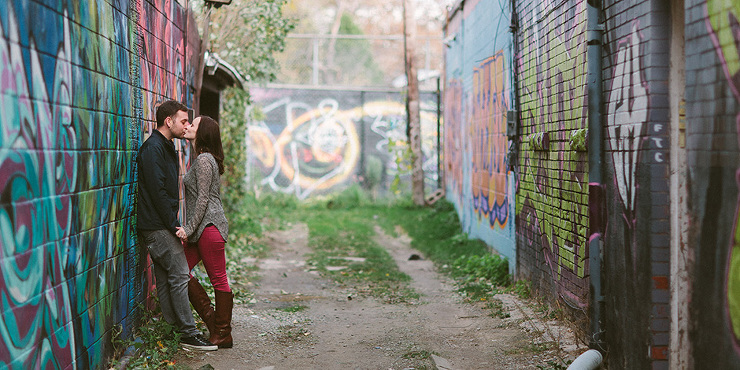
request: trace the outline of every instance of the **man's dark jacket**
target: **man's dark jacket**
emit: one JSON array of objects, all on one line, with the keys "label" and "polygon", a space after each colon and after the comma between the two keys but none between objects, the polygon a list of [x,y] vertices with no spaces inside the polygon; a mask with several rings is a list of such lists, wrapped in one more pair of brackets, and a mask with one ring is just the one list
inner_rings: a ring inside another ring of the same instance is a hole
[{"label": "man's dark jacket", "polygon": [[167,139],[158,130],[154,130],[150,136],[141,147],[137,159],[139,180],[138,185],[138,214],[137,229],[142,230],[160,230],[165,229],[169,230],[174,234],[180,225],[177,216],[179,205],[178,160],[173,141]]}]

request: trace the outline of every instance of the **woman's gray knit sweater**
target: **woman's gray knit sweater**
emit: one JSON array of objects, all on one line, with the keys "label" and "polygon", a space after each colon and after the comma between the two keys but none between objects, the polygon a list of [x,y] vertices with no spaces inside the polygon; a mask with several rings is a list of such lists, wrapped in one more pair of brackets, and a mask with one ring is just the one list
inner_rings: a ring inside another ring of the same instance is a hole
[{"label": "woman's gray knit sweater", "polygon": [[188,242],[196,242],[207,225],[213,224],[219,231],[225,242],[228,235],[228,222],[225,216],[220,197],[220,176],[215,158],[209,153],[201,153],[196,159],[190,170],[184,177],[186,208],[186,220],[184,229],[187,235]]}]

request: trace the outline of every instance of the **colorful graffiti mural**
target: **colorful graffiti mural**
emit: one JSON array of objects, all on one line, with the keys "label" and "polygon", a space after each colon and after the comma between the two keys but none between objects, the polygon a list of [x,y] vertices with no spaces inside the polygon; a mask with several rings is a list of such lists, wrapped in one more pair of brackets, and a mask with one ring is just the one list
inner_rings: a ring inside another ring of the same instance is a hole
[{"label": "colorful graffiti mural", "polygon": [[[177,71],[184,57],[172,58],[173,45],[182,45],[181,35],[174,31],[182,26],[171,24],[183,10],[174,2],[159,2],[156,9],[148,2],[105,2],[71,1],[55,3],[13,0],[0,4],[0,171],[0,264],[0,299],[3,313],[0,319],[0,368],[101,368],[112,353],[112,327],[120,324],[123,336],[130,335],[136,320],[137,306],[144,294],[144,266],[136,240],[134,209],[136,200],[136,169],[134,160],[142,132],[150,129],[153,116],[148,110],[156,99],[185,94],[182,72],[141,78],[140,72],[158,66],[161,71]],[[157,17],[156,26],[171,30],[171,39],[155,41],[162,47],[156,59],[143,52],[146,39],[154,42],[146,18]]]},{"label": "colorful graffiti mural", "polygon": [[[405,108],[402,103],[391,101],[372,101],[347,109],[341,109],[339,101],[333,98],[323,98],[314,106],[304,101],[287,96],[268,101],[257,99],[258,103],[266,104],[262,109],[266,119],[248,125],[249,165],[257,168],[261,175],[260,185],[269,187],[273,191],[295,194],[301,200],[318,193],[324,194],[352,183],[361,182],[366,175],[360,167],[361,156],[381,158],[385,179],[398,175],[406,176],[406,169],[399,166],[406,144],[406,125]],[[436,140],[436,107],[424,106],[421,114],[425,178],[433,190],[436,186],[437,166]]]},{"label": "colorful graffiti mural", "polygon": [[505,228],[509,218],[509,205],[508,182],[509,168],[507,155],[509,150],[509,142],[506,130],[506,114],[509,104],[509,92],[503,50],[484,61],[473,71],[472,120],[470,136],[473,140],[472,147],[471,181],[473,202],[473,207],[479,218],[487,219],[492,228]]},{"label": "colorful graffiti mural", "polygon": [[[551,3],[538,3],[522,24],[522,47],[516,62],[521,73],[520,92],[522,129],[519,163],[521,170],[517,191],[516,212],[519,218],[517,233],[526,244],[540,249],[552,280],[560,296],[576,306],[585,307],[588,303],[588,289],[586,277],[588,214],[588,165],[585,151],[579,140],[587,126],[587,108],[585,20],[585,2],[576,2],[569,12],[555,12],[550,9]],[[534,266],[534,260],[525,262]]]},{"label": "colorful graffiti mural", "polygon": [[[740,21],[740,5],[737,1],[725,0],[711,0],[706,2],[707,10],[707,20],[706,24],[717,54],[721,61],[725,77],[736,100],[740,103]],[[740,353],[740,197],[739,195],[734,229],[727,264],[726,290],[727,313],[734,336],[736,350]],[[740,144],[740,112],[737,112],[737,127],[738,141]],[[737,170],[738,187],[740,190],[740,169]]]},{"label": "colorful graffiti mural", "polygon": [[[482,240],[509,261],[509,268],[512,273],[517,269],[514,225],[514,173],[510,170],[509,153],[512,143],[506,131],[507,112],[512,109],[513,99],[512,37],[504,25],[510,24],[509,7],[488,1],[477,1],[460,4],[463,8],[453,13],[445,31],[448,42],[446,52],[445,127],[444,135],[446,174],[446,198],[455,205],[464,231],[468,236]],[[480,37],[481,33],[493,37]]]},{"label": "colorful graffiti mural", "polygon": [[73,284],[65,272],[67,267],[63,254],[71,247],[69,238],[73,220],[73,203],[68,194],[75,189],[77,178],[77,158],[70,152],[77,148],[75,129],[69,107],[74,93],[71,74],[69,21],[63,24],[63,39],[59,45],[51,81],[46,81],[35,40],[30,40],[28,60],[24,60],[20,45],[19,24],[13,7],[8,5],[6,23],[2,25],[6,33],[0,36],[0,74],[2,78],[2,149],[0,156],[2,199],[3,206],[0,215],[3,266],[0,292],[4,309],[14,308],[18,311],[4,312],[0,325],[0,336],[5,344],[0,361],[17,366],[58,368],[68,366],[77,356],[75,328],[72,323],[74,297],[70,293]]}]

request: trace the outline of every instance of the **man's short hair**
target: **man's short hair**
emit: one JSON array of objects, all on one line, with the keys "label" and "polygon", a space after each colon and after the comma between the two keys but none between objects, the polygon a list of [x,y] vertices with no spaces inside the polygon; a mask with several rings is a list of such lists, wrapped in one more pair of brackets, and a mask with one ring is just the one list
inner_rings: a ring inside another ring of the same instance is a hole
[{"label": "man's short hair", "polygon": [[177,101],[173,100],[169,100],[164,102],[157,108],[156,113],[156,119],[158,128],[164,125],[165,119],[174,115],[179,111],[183,111],[187,113],[189,109],[185,105]]}]

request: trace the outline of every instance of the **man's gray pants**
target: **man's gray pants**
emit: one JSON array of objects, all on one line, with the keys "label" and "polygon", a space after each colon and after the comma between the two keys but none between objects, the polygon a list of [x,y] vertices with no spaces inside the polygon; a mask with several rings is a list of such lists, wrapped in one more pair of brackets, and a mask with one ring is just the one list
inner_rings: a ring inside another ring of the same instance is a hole
[{"label": "man's gray pants", "polygon": [[157,294],[163,315],[165,320],[176,327],[183,336],[192,336],[200,333],[196,327],[190,306],[188,291],[189,272],[188,265],[181,240],[167,230],[139,230],[140,234],[144,244],[148,250],[153,261],[156,283]]}]

